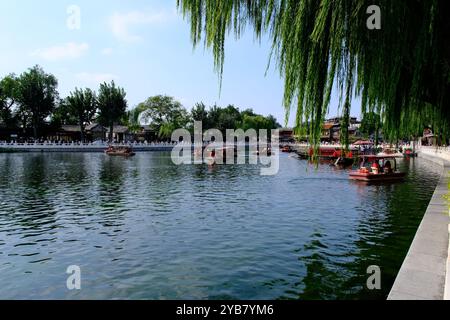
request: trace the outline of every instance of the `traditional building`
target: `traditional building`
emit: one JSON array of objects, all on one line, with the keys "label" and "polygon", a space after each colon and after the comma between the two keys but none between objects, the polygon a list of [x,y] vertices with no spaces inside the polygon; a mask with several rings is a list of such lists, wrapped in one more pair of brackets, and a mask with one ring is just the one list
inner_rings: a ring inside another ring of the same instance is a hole
[{"label": "traditional building", "polygon": [[[116,142],[128,142],[136,140],[134,134],[130,132],[129,128],[126,126],[118,125],[114,125],[113,127],[113,131],[112,140]],[[106,128],[106,137],[108,140],[109,136],[110,128]]]},{"label": "traditional building", "polygon": [[[72,142],[77,141],[81,141],[81,129],[79,125],[63,125],[57,130],[47,135],[47,140],[52,141]],[[85,129],[84,139],[86,142],[90,142],[98,140],[105,140],[106,136],[106,129],[102,126],[98,124],[94,123],[86,126]]]},{"label": "traditional building", "polygon": [[[341,133],[341,125],[343,118],[337,117],[326,120],[322,128],[322,132],[321,139],[322,141],[331,142],[336,142],[340,141]],[[360,123],[356,117],[350,117],[350,123],[348,129],[350,139],[351,138],[356,138],[358,134],[358,128],[360,127]]]},{"label": "traditional building", "polygon": [[143,125],[141,128],[141,130],[135,134],[135,140],[139,142],[143,142],[147,141],[148,142],[157,140],[158,136],[156,131],[151,128],[151,126],[147,125]]},{"label": "traditional building", "polygon": [[279,139],[280,143],[291,143],[295,142],[295,138],[294,129],[290,128],[280,128],[279,131]]}]

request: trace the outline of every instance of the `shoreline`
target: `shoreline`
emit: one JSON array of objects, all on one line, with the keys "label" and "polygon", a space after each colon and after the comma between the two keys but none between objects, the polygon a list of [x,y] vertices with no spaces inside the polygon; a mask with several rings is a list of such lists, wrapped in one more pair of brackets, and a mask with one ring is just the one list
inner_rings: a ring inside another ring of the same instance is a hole
[{"label": "shoreline", "polygon": [[[72,143],[64,144],[48,144],[44,143],[28,144],[0,144],[0,153],[18,153],[41,152],[68,152],[72,153],[79,152],[90,152],[101,153],[105,151],[109,144],[70,144]],[[175,145],[162,143],[160,144],[131,144],[134,151],[142,152],[163,151],[171,151]],[[118,144],[112,144],[115,145],[120,145]]]},{"label": "shoreline", "polygon": [[418,150],[419,157],[438,164],[442,166],[442,173],[433,195],[412,243],[400,269],[387,299],[391,300],[450,300],[450,247],[449,243],[450,219],[449,199],[445,199],[444,196],[449,195],[450,167],[449,154],[435,148],[426,148],[423,147]]}]

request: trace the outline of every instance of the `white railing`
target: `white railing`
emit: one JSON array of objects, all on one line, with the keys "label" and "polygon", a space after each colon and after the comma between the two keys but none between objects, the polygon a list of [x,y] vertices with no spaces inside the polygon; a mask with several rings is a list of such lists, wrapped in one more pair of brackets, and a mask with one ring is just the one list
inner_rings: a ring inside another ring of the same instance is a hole
[{"label": "white railing", "polygon": [[[50,149],[54,148],[61,149],[67,148],[68,149],[74,148],[79,149],[101,149],[106,148],[112,144],[105,142],[83,143],[77,143],[73,142],[69,143],[55,143],[49,142],[21,143],[16,143],[0,142],[0,148],[13,149]],[[170,147],[176,145],[173,143],[161,143],[134,142],[130,143],[114,143],[111,145],[129,145],[135,147],[147,147],[151,148],[166,147]]]},{"label": "white railing", "polygon": [[443,147],[429,146],[418,146],[417,149],[422,153],[448,161],[450,161],[450,147],[448,146]]}]

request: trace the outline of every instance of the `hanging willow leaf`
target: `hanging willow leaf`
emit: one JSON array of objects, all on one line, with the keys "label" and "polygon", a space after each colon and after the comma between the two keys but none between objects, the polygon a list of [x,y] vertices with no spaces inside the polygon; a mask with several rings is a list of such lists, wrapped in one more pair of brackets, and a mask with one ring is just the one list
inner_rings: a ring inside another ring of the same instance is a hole
[{"label": "hanging willow leaf", "polygon": [[[203,37],[205,46],[212,49],[216,69],[221,82],[225,57],[225,42],[227,34],[233,31],[236,38],[240,37],[247,26],[251,26],[258,41],[264,33],[270,37],[272,44],[271,59],[275,60],[284,81],[284,103],[287,120],[293,106],[297,106],[296,126],[300,128],[306,124],[309,131],[310,141],[316,146],[320,141],[322,122],[328,111],[332,87],[337,84],[343,103],[342,111],[348,122],[350,104],[355,94],[362,96],[362,112],[375,111],[382,114],[384,135],[392,140],[408,136],[417,136],[423,125],[431,125],[439,134],[448,136],[450,124],[450,20],[447,15],[450,11],[450,1],[446,0],[336,0],[177,0],[177,6],[184,16],[190,20],[193,44],[197,45]],[[374,3],[381,8],[382,30],[369,30],[366,25],[369,16],[365,10]],[[344,139],[344,143],[348,143],[348,135]]]}]

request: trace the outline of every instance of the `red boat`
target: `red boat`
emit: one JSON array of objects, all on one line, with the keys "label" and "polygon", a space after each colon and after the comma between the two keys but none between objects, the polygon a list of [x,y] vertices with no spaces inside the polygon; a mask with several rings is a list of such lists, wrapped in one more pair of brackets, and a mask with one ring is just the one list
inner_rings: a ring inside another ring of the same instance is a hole
[{"label": "red boat", "polygon": [[289,153],[293,151],[292,150],[290,146],[284,146],[281,148],[281,152],[285,153]]},{"label": "red boat", "polygon": [[412,150],[414,149],[408,148],[406,149],[405,149],[403,153],[405,157],[417,157],[417,153]]},{"label": "red boat", "polygon": [[[343,155],[342,148],[334,146],[330,146],[332,147],[320,147],[318,152],[318,156],[322,158],[332,158],[330,159],[345,158],[352,159],[354,155],[352,151],[351,150],[344,152],[344,158]],[[309,156],[313,156],[314,152],[314,148],[310,148],[309,151]]]},{"label": "red boat", "polygon": [[[354,180],[368,182],[383,182],[400,181],[404,179],[406,175],[406,173],[397,170],[396,156],[382,156],[371,155],[367,156],[362,156],[363,161],[360,170],[352,171],[349,175],[349,179]],[[370,168],[366,165],[370,164]],[[393,167],[391,162],[394,163]]]}]

